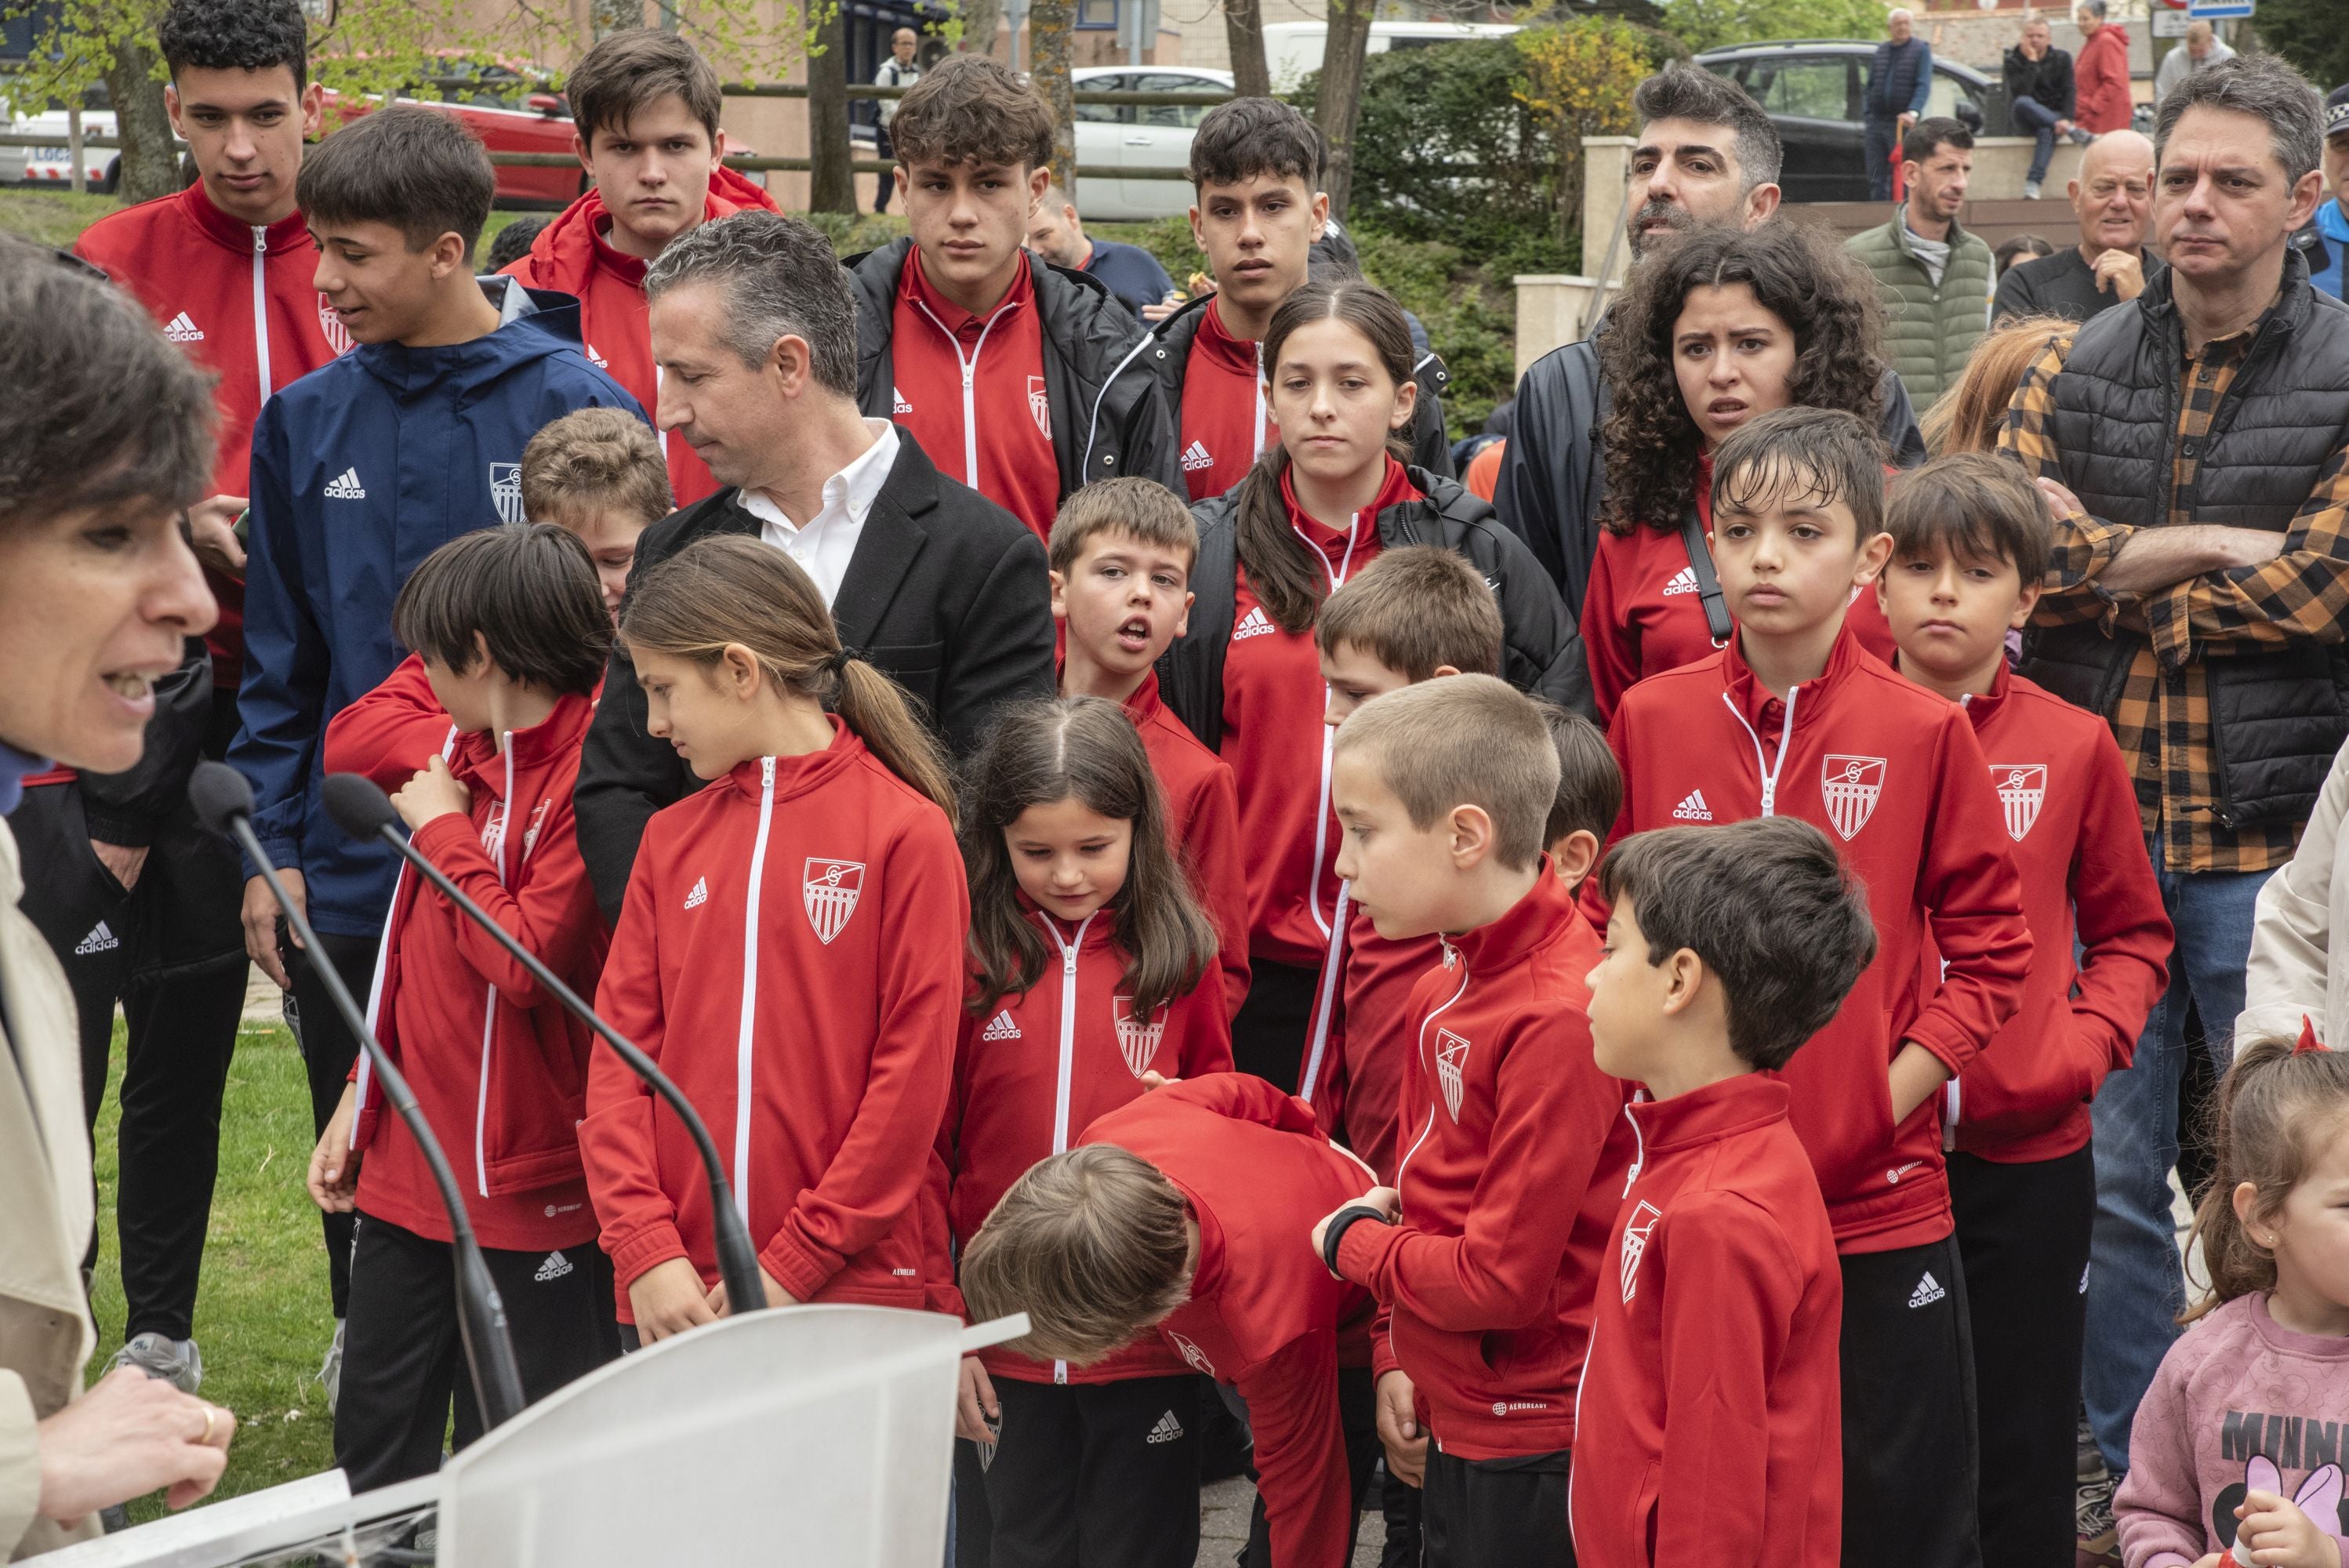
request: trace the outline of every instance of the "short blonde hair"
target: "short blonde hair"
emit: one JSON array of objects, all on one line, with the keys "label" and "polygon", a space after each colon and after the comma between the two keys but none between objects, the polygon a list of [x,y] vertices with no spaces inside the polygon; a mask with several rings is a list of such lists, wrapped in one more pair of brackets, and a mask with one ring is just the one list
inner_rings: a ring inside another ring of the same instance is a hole
[{"label": "short blonde hair", "polygon": [[1558,754],[1541,713],[1532,700],[1493,676],[1464,675],[1411,686],[1372,699],[1348,717],[1335,738],[1337,753],[1363,752],[1371,758],[1384,785],[1402,803],[1415,828],[1425,830],[1464,803],[1483,809],[1494,824],[1495,854],[1506,868],[1536,866],[1545,848],[1544,832],[1557,795],[1560,769]]},{"label": "short blonde hair", "polygon": [[1432,678],[1439,667],[1448,665],[1462,674],[1498,675],[1506,631],[1492,587],[1465,558],[1440,545],[1416,545],[1383,551],[1323,602],[1315,624],[1316,645],[1325,653],[1350,644],[1413,683]]},{"label": "short blonde hair", "polygon": [[1148,1162],[1115,1145],[1090,1143],[1040,1161],[1009,1188],[962,1255],[959,1284],[973,1321],[982,1322],[1025,1311],[1030,1332],[1009,1347],[1031,1357],[1090,1366],[1118,1351],[1187,1302],[1193,1270],[1186,1201],[1172,1181]]},{"label": "short blonde hair", "polygon": [[610,508],[626,511],[648,525],[674,510],[667,466],[657,439],[643,420],[616,407],[586,407],[557,418],[540,428],[524,448],[520,476],[525,514],[533,521],[554,522],[585,508]]}]

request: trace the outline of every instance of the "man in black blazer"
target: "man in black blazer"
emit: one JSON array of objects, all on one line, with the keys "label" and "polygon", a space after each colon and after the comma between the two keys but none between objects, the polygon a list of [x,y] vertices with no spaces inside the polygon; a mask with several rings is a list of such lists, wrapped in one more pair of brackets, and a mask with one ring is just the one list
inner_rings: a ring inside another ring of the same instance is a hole
[{"label": "man in black blazer", "polygon": [[[949,750],[967,753],[1003,702],[1053,694],[1055,645],[1045,552],[1039,539],[1009,512],[937,472],[915,441],[884,420],[861,418],[856,401],[854,299],[827,240],[806,224],[763,211],[708,222],[672,243],[647,273],[653,347],[662,380],[657,419],[668,440],[688,440],[727,489],[655,524],[639,540],[632,577],[702,537],[731,533],[762,537],[805,569],[832,609],[839,635],[916,698]],[[653,812],[700,787],[667,742],[647,735],[646,702],[624,645],[616,648],[584,754],[574,798],[581,850],[606,915],[616,919],[643,827]]]}]

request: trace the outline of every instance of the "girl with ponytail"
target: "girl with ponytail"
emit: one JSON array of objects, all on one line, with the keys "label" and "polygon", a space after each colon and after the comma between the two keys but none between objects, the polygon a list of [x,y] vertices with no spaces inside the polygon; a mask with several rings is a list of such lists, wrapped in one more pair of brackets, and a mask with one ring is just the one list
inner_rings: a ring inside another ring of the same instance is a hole
[{"label": "girl with ponytail", "polygon": [[2349,1057],[2320,1047],[2310,1025],[2296,1042],[2273,1037],[2242,1041],[2219,1095],[2215,1176],[2199,1200],[2188,1255],[2198,1250],[2209,1288],[2180,1319],[2192,1326],[2167,1354],[2134,1421],[2128,1472],[2115,1500],[2120,1547],[2130,1568],[2335,1568],[2344,1562],[2344,1468],[2349,1459]]},{"label": "girl with ponytail", "polygon": [[[597,996],[598,1010],[662,1063],[710,1122],[760,1256],[771,1305],[826,1301],[922,1308],[926,1281],[918,1204],[924,1169],[947,1095],[961,995],[968,908],[946,768],[899,688],[841,643],[812,582],[783,553],[750,538],[706,538],[647,571],[624,604],[620,631],[647,699],[649,733],[669,742],[708,788],[657,813],[646,827]],[[707,1196],[691,1141],[617,1059],[599,1052],[590,1071],[582,1146],[603,1243],[625,1292],[624,1331],[648,1344],[723,1314]]]}]

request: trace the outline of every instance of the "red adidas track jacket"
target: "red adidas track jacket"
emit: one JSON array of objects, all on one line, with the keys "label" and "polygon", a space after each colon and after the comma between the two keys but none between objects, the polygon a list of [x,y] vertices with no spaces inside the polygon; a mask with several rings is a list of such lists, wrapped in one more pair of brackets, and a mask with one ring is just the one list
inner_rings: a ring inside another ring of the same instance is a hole
[{"label": "red adidas track jacket", "polygon": [[[663,1065],[709,1122],[763,1268],[796,1299],[921,1308],[925,1292],[919,1204],[930,1150],[947,1104],[963,989],[968,905],[964,866],[944,812],[887,769],[835,718],[833,745],[805,757],[755,758],[652,818],[638,852],[596,1000],[599,1012]],[[631,1321],[625,1286],[667,1259],[689,1257],[707,1284],[717,1279],[706,1187],[689,1137],[616,1057],[598,1052],[591,1067],[582,1145],[605,1250],[614,1262],[623,1321]]]},{"label": "red adidas track jacket", "polygon": [[1219,965],[1227,1016],[1235,1016],[1249,991],[1248,904],[1238,828],[1237,789],[1231,767],[1200,743],[1162,701],[1154,670],[1123,705],[1138,730],[1166,804],[1169,832],[1191,878],[1195,893],[1215,923],[1220,937]]}]

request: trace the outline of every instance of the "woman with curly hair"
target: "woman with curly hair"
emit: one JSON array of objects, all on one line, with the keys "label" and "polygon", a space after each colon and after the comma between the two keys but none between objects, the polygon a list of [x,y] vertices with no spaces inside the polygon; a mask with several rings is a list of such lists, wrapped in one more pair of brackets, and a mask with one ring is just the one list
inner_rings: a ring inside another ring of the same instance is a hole
[{"label": "woman with curly hair", "polygon": [[[1609,719],[1623,692],[1642,677],[1702,658],[1725,640],[1731,624],[1710,563],[1711,451],[1729,433],[1762,413],[1795,406],[1845,410],[1877,426],[1883,366],[1876,283],[1837,247],[1790,223],[1774,222],[1754,231],[1702,230],[1635,270],[1599,346],[1612,406],[1604,428],[1608,500],[1580,625],[1601,720]],[[1889,658],[1892,640],[1873,595],[1861,595],[1853,607],[1853,626],[1871,651]]]}]

